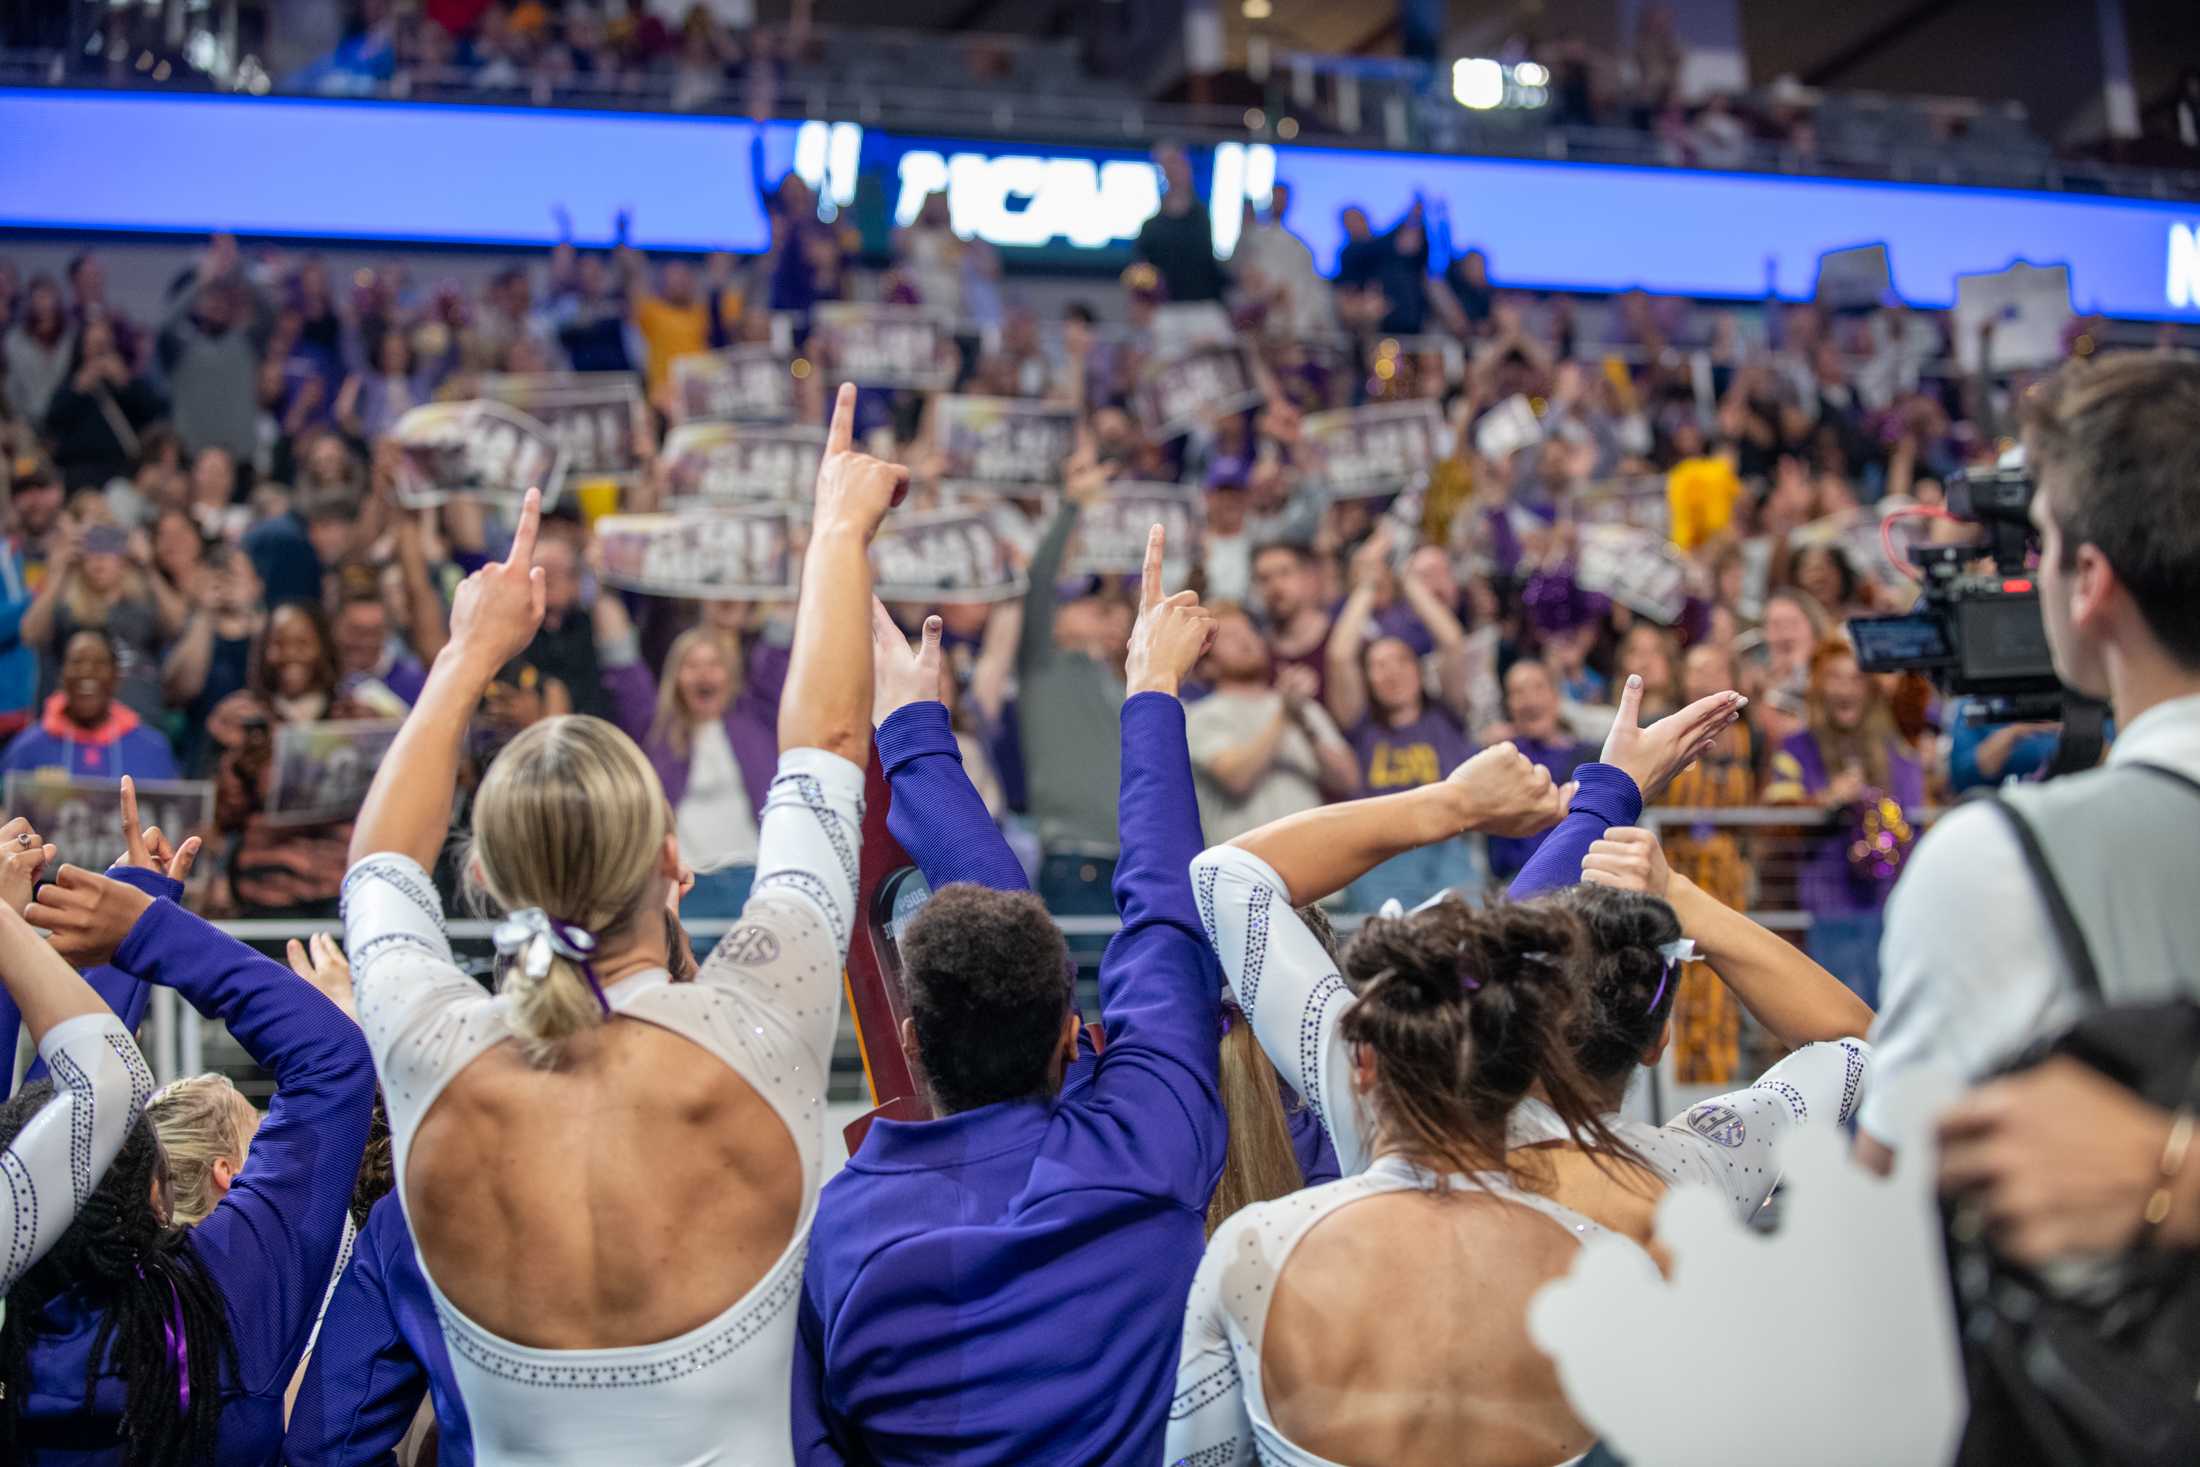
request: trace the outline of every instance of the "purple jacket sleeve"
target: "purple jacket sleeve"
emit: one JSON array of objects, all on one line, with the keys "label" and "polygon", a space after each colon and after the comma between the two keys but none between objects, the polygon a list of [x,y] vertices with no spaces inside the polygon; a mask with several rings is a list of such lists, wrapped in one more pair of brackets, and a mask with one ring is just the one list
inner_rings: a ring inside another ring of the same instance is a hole
[{"label": "purple jacket sleeve", "polygon": [[1169,1196],[1190,1209],[1204,1209],[1221,1168],[1227,1128],[1219,1096],[1220,970],[1195,907],[1189,867],[1203,847],[1182,703],[1163,693],[1140,693],[1123,704],[1119,828],[1121,851],[1112,888],[1123,926],[1109,944],[1098,977],[1107,1042],[1080,1103],[1077,1170]]},{"label": "purple jacket sleeve", "polygon": [[646,665],[638,660],[621,666],[603,666],[600,670],[600,681],[610,703],[613,722],[638,744],[645,739],[654,720],[657,689],[655,679]]},{"label": "purple jacket sleeve", "polygon": [[889,831],[919,867],[933,890],[953,882],[968,882],[998,890],[1029,890],[1027,876],[987,811],[964,768],[945,704],[924,700],[895,710],[877,729],[876,747],[892,796],[887,818]]},{"label": "purple jacket sleeve", "polygon": [[145,911],[115,954],[115,965],[145,980],[173,988],[203,1014],[220,1019],[253,1060],[274,1073],[278,1090],[231,1190],[193,1233],[194,1248],[223,1288],[233,1325],[242,1385],[249,1394],[282,1389],[305,1347],[340,1251],[354,1180],[367,1140],[375,1086],[371,1053],[357,1024],[296,974],[165,899]]},{"label": "purple jacket sleeve", "polygon": [[[84,971],[84,978],[129,1031],[135,1035],[143,1023],[151,999],[151,986],[112,965],[101,965]],[[184,884],[145,867],[113,867],[107,874],[154,897],[180,902]],[[13,1054],[20,1017],[12,998],[0,988],[0,1054]],[[48,1077],[48,1067],[42,1055],[34,1059],[25,1076],[25,1083]]]},{"label": "purple jacket sleeve", "polygon": [[1612,765],[1594,762],[1581,765],[1573,774],[1579,785],[1567,816],[1548,833],[1509,887],[1508,898],[1517,901],[1579,882],[1582,861],[1591,845],[1612,827],[1632,825],[1639,819],[1644,803],[1639,789],[1629,775]]},{"label": "purple jacket sleeve", "polygon": [[340,1463],[347,1467],[397,1467],[397,1450],[429,1388],[426,1368],[404,1343],[395,1328],[389,1287],[377,1246],[363,1229],[355,1244],[351,1260],[333,1291],[286,1428],[282,1458],[285,1467],[316,1467]]}]

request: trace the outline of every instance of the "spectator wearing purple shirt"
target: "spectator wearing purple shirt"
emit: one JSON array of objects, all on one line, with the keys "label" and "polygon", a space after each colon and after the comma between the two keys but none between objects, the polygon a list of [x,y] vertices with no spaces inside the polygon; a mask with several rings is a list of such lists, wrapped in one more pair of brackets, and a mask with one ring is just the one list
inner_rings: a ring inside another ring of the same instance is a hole
[{"label": "spectator wearing purple shirt", "polygon": [[1901,855],[1876,872],[1851,861],[1850,851],[1867,808],[1890,798],[1909,811],[1924,803],[1924,773],[1904,748],[1877,684],[1859,670],[1854,652],[1844,640],[1828,638],[1811,657],[1806,728],[1787,739],[1774,754],[1763,796],[1768,804],[1816,805],[1825,811],[1830,829],[1812,842],[1799,878],[1799,901],[1813,919],[1804,944],[1809,954],[1876,1009],[1879,996],[1879,950],[1884,908]]},{"label": "spectator wearing purple shirt", "polygon": [[[1557,683],[1549,667],[1539,660],[1521,659],[1508,668],[1503,685],[1509,724],[1485,732],[1485,741],[1506,737],[1534,763],[1549,771],[1554,783],[1562,784],[1573,778],[1577,767],[1596,758],[1595,749],[1574,739],[1563,724]],[[1521,871],[1545,837],[1516,838],[1491,836],[1487,843],[1492,877],[1507,882]]]},{"label": "spectator wearing purple shirt", "polygon": [[[1413,645],[1378,622],[1375,603],[1388,580],[1388,537],[1379,532],[1353,557],[1354,586],[1338,615],[1327,645],[1326,706],[1355,749],[1363,795],[1382,795],[1441,782],[1473,753],[1457,712],[1465,703],[1464,628],[1421,576],[1402,578],[1402,605],[1428,633],[1439,673],[1441,702],[1433,705],[1425,693],[1422,665]],[[1410,907],[1441,890],[1470,888],[1475,865],[1470,847],[1460,839],[1414,848],[1383,863],[1351,885],[1351,900],[1356,909],[1373,910],[1392,897]]]}]

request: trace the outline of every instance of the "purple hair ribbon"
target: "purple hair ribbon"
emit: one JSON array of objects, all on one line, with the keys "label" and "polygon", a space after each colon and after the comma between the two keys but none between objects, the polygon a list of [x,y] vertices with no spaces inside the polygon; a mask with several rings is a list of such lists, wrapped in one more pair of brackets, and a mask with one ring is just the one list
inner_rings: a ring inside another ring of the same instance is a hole
[{"label": "purple hair ribbon", "polygon": [[1685,937],[1674,942],[1661,945],[1657,950],[1664,962],[1661,981],[1648,1006],[1647,1011],[1654,1014],[1680,964],[1696,959],[1696,946],[1692,939]]},{"label": "purple hair ribbon", "polygon": [[[184,1334],[181,1303],[171,1280],[168,1285],[171,1297],[171,1308],[163,1323],[165,1343],[170,1357],[176,1368],[179,1384],[179,1408],[187,1412],[190,1400],[190,1384],[186,1338]],[[140,1265],[135,1271],[142,1282],[146,1275]]]},{"label": "purple hair ribbon", "polygon": [[607,1018],[613,1013],[591,960],[597,946],[595,937],[584,928],[552,918],[542,908],[526,908],[510,914],[495,928],[492,940],[499,957],[519,959],[520,966],[529,978],[538,981],[547,976],[554,957],[563,957],[576,964]]}]

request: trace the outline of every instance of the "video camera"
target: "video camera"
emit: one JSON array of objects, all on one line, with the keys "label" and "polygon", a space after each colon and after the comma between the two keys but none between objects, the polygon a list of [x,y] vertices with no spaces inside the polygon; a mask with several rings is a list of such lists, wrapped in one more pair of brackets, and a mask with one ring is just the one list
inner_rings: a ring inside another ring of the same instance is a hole
[{"label": "video camera", "polygon": [[[1980,698],[1991,721],[2058,719],[2065,713],[2065,692],[2053,669],[2038,594],[2025,560],[2034,535],[2028,510],[2034,485],[2022,464],[1958,472],[1947,480],[1948,511],[1956,518],[1982,527],[1982,538],[1961,544],[1912,546],[1908,558],[1924,572],[1923,597],[1906,615],[1851,619],[1847,625],[1862,671],[1871,672],[1924,672],[1944,693]],[[1989,556],[1994,567],[1990,574],[1967,569]]]}]

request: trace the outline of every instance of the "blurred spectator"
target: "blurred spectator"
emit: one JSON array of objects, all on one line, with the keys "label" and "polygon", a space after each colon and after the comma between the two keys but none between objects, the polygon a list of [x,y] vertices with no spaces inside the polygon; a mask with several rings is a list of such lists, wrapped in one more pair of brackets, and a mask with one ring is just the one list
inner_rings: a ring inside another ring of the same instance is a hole
[{"label": "blurred spectator", "polygon": [[1694,550],[1727,531],[1744,489],[1730,457],[1709,453],[1700,427],[1686,420],[1673,429],[1671,440],[1676,460],[1665,476],[1671,539],[1681,550]]},{"label": "blurred spectator", "polygon": [[271,335],[272,315],[262,295],[244,281],[233,238],[218,236],[173,298],[172,312],[160,335],[160,360],[173,394],[173,424],[188,451],[212,446],[224,449],[235,463],[251,460],[257,444],[256,409],[260,357]]},{"label": "blurred spectator", "polygon": [[1064,915],[1106,915],[1113,912],[1112,880],[1117,848],[1118,722],[1124,695],[1122,665],[1132,621],[1131,607],[1121,598],[1088,591],[1065,602],[1060,598],[1065,556],[1082,511],[1105,491],[1106,474],[1092,453],[1082,452],[1067,466],[1062,501],[1031,556],[1016,661],[1020,742],[1030,809],[1045,854],[1036,888],[1051,910]]},{"label": "blurred spectator", "polygon": [[168,702],[186,712],[180,749],[183,767],[197,778],[211,763],[206,726],[215,707],[248,684],[254,649],[265,622],[262,585],[248,555],[238,547],[217,542],[204,556],[193,591],[191,613],[181,634],[168,651],[161,674]]},{"label": "blurred spectator", "polygon": [[143,724],[133,709],[114,701],[119,672],[116,646],[103,629],[88,627],[71,635],[60,663],[58,689],[47,698],[40,722],[16,734],[0,756],[0,770],[25,773],[56,768],[78,778],[165,780],[177,778],[177,768],[168,738]]},{"label": "blurred spectator", "polygon": [[1277,669],[1248,614],[1227,603],[1215,605],[1215,630],[1204,668],[1213,693],[1188,708],[1187,731],[1204,832],[1211,843],[1225,842],[1268,823],[1354,792],[1359,783],[1357,756],[1316,699],[1316,679],[1300,667]]},{"label": "blurred spectator", "polygon": [[276,731],[322,721],[372,717],[372,710],[336,696],[337,661],[327,622],[317,605],[292,603],[277,607],[269,617],[245,687],[223,699],[207,719],[208,732],[219,754],[216,776],[216,825],[234,840],[229,877],[236,907],[243,916],[326,917],[335,915],[342,878],[348,863],[350,820],[300,825],[271,820],[266,805],[277,781]]},{"label": "blurred spectator", "polygon": [[[1535,659],[1520,659],[1508,667],[1502,680],[1506,723],[1485,732],[1484,743],[1508,741],[1561,784],[1571,780],[1577,767],[1598,757],[1596,749],[1576,739],[1563,722],[1559,687],[1550,667]],[[1499,885],[1511,881],[1541,842],[1541,837],[1492,837],[1487,842],[1491,880]]]},{"label": "blurred spectator", "polygon": [[80,331],[95,321],[106,323],[112,333],[115,348],[135,372],[146,367],[149,344],[142,327],[109,303],[104,266],[98,256],[88,251],[74,255],[67,268],[67,279],[71,297],[71,323]]},{"label": "blurred spectator", "polygon": [[40,667],[37,643],[25,636],[22,623],[51,572],[50,557],[68,531],[63,519],[64,491],[57,473],[40,459],[26,458],[13,464],[10,484],[13,527],[0,551],[0,734],[14,734],[30,720],[38,695]]},{"label": "blurred spectator", "polygon": [[[620,723],[636,736],[656,769],[674,813],[683,858],[696,872],[696,885],[682,899],[682,913],[703,917],[738,917],[754,875],[759,817],[776,765],[778,700],[787,664],[788,643],[761,640],[743,672],[738,643],[710,626],[692,628],[675,639],[664,660],[662,677],[653,679],[638,660],[619,664],[622,612],[612,619],[604,656]],[[616,606],[616,597],[605,595],[598,606]]]},{"label": "blurred spectator", "polygon": [[1699,109],[1689,128],[1690,149],[1693,159],[1704,166],[1718,168],[1736,168],[1747,162],[1751,149],[1748,127],[1735,113],[1730,99],[1722,94],[1714,94]]},{"label": "blurred spectator", "polygon": [[743,296],[732,284],[732,258],[722,253],[712,255],[702,277],[686,259],[669,259],[659,267],[657,289],[650,289],[648,264],[640,252],[627,245],[619,254],[634,324],[646,347],[645,373],[651,394],[656,394],[668,384],[672,361],[682,356],[702,352],[726,343],[739,331]]},{"label": "blurred spectator", "polygon": [[[1255,547],[1250,570],[1263,616],[1263,631],[1277,666],[1300,666],[1325,681],[1331,619],[1322,602],[1316,558],[1310,548],[1291,540],[1272,540]],[[1318,680],[1317,697],[1324,692]]]},{"label": "blurred spectator", "polygon": [[1336,330],[1337,322],[1329,282],[1319,274],[1309,245],[1285,225],[1292,193],[1288,183],[1275,183],[1268,212],[1245,225],[1235,256],[1238,285],[1268,334],[1288,337],[1316,335]]},{"label": "blurred spectator", "polygon": [[46,429],[53,442],[54,458],[68,488],[105,485],[110,479],[127,477],[139,457],[142,431],[164,412],[166,404],[146,377],[133,373],[118,344],[111,321],[96,316],[79,330],[68,376],[55,393],[46,415]]},{"label": "blurred spectator", "polygon": [[34,276],[26,289],[19,315],[3,339],[9,399],[15,411],[32,422],[44,419],[55,395],[68,379],[75,352],[76,330],[66,312],[59,284],[50,276]]},{"label": "blurred spectator", "polygon": [[386,328],[370,349],[369,368],[346,376],[335,405],[335,420],[343,432],[359,442],[372,442],[390,431],[405,412],[429,400],[436,371],[430,367],[417,369],[405,331]]},{"label": "blurred spectator", "polygon": [[1770,804],[1813,804],[1824,812],[1830,832],[1814,838],[1800,880],[1800,902],[1813,919],[1805,943],[1812,956],[1874,1008],[1878,998],[1878,951],[1883,909],[1901,852],[1889,863],[1871,844],[1882,829],[1893,831],[1905,812],[1924,804],[1923,772],[1904,748],[1877,684],[1859,670],[1854,652],[1845,641],[1828,638],[1811,657],[1807,726],[1775,751],[1763,797]]},{"label": "blurred spectator", "polygon": [[[1715,1085],[1731,1083],[1740,1071],[1740,1012],[1730,990],[1704,962],[1691,962],[1682,969],[1674,1012],[1674,1064],[1678,1084]],[[1669,867],[1738,912],[1750,908],[1753,896],[1751,872],[1738,832],[1703,819],[1686,824],[1676,820],[1661,829],[1661,841]],[[1717,810],[1747,807],[1758,803],[1755,740],[1746,718],[1728,726],[1710,752],[1674,777],[1657,804],[1670,809]],[[1684,654],[1679,699],[1682,706],[1740,685],[1731,653],[1710,643],[1698,643]]]},{"label": "blurred spectator", "polygon": [[542,626],[523,657],[569,702],[570,712],[610,718],[613,708],[604,686],[591,610],[595,598],[606,594],[589,573],[586,577],[571,535],[553,522],[538,543],[534,564],[544,571],[545,614]]},{"label": "blurred spectator", "polygon": [[897,264],[914,289],[919,303],[947,314],[952,320],[962,320],[963,263],[964,243],[952,230],[946,192],[934,191],[924,198],[916,218],[908,226],[895,229],[892,246]]},{"label": "blurred spectator", "polygon": [[[1402,580],[1408,602],[1431,636],[1439,665],[1445,670],[1443,699],[1433,703],[1426,694],[1420,657],[1406,639],[1384,632],[1375,621],[1376,600],[1387,574],[1388,540],[1377,535],[1354,556],[1354,587],[1339,613],[1327,647],[1326,705],[1355,750],[1359,794],[1371,797],[1439,783],[1473,754],[1460,720],[1464,699],[1462,648],[1465,633],[1451,610],[1416,576]],[[1409,907],[1445,889],[1475,890],[1474,863],[1464,841],[1448,841],[1406,852],[1371,870],[1351,887],[1351,903],[1359,910],[1374,910],[1393,897]]]},{"label": "blurred spectator", "polygon": [[1158,211],[1141,227],[1134,250],[1138,259],[1152,265],[1159,274],[1168,301],[1178,304],[1220,301],[1228,279],[1215,257],[1210,215],[1195,193],[1190,161],[1180,147],[1166,144],[1155,149],[1154,159],[1163,176],[1164,190]]},{"label": "blurred spectator", "polygon": [[1951,794],[1962,795],[1978,789],[1992,789],[2009,780],[2035,778],[2050,764],[2062,734],[2059,722],[1991,722],[1981,701],[1968,699],[1957,702],[1949,716],[1948,774]]},{"label": "blurred spectator", "polygon": [[46,572],[36,596],[24,612],[20,626],[22,640],[41,655],[40,687],[48,693],[59,687],[62,655],[80,629],[103,630],[116,660],[121,700],[145,721],[160,720],[166,708],[160,685],[160,650],[182,626],[188,611],[182,599],[152,568],[149,538],[130,534],[112,522],[100,521],[65,531],[52,546]]}]

